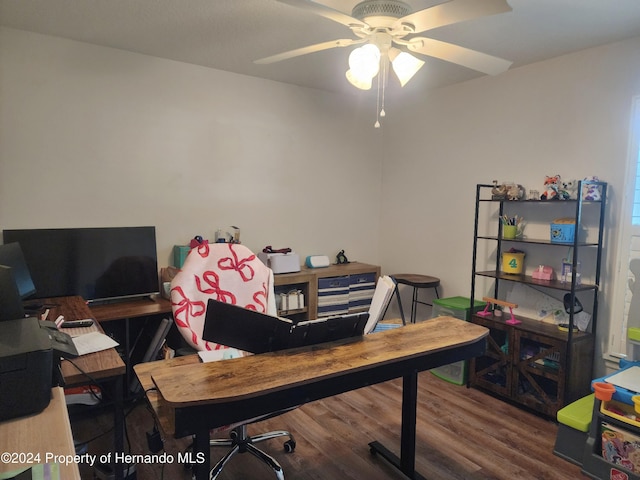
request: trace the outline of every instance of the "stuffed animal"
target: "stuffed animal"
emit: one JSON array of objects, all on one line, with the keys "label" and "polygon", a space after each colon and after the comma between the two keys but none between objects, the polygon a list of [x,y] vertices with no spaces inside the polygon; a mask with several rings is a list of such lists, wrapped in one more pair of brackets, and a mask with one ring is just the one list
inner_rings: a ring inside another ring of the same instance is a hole
[{"label": "stuffed animal", "polygon": [[553,176],[546,176],[544,183],[544,191],[539,198],[542,200],[555,200],[559,199],[559,191],[561,180],[560,174]]},{"label": "stuffed animal", "polygon": [[577,192],[578,186],[576,180],[562,180],[560,184],[559,196],[561,200],[577,199]]},{"label": "stuffed animal", "polygon": [[498,180],[493,180],[492,197],[493,200],[501,200],[506,198],[507,196],[507,185],[503,183],[499,185],[497,181]]},{"label": "stuffed animal", "polygon": [[[582,190],[582,196],[583,200],[596,201],[601,200],[602,191],[600,185],[586,184],[583,183]],[[598,177],[594,176],[590,176],[584,178],[583,182],[597,182],[599,181]]]},{"label": "stuffed animal", "polygon": [[507,199],[512,201],[516,200],[520,200],[524,198],[525,191],[523,186],[519,184],[511,184],[507,186]]}]

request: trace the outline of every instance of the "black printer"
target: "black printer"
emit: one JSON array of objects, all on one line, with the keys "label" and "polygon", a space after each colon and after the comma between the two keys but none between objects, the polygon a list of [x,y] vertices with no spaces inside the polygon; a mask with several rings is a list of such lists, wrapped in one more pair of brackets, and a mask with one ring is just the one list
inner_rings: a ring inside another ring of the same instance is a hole
[{"label": "black printer", "polygon": [[32,317],[0,322],[0,421],[36,413],[46,408],[50,401],[54,367],[52,342],[46,328],[42,328],[37,318]]}]

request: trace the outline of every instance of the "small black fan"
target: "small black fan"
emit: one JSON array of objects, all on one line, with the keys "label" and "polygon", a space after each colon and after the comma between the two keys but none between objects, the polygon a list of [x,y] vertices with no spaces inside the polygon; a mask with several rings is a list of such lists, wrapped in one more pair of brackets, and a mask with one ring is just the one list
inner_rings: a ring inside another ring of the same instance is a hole
[{"label": "small black fan", "polygon": [[566,293],[563,299],[564,306],[566,313],[571,314],[571,313],[575,314],[580,312],[584,309],[582,305],[578,298],[574,296],[574,302],[572,307],[571,300],[571,293]]}]

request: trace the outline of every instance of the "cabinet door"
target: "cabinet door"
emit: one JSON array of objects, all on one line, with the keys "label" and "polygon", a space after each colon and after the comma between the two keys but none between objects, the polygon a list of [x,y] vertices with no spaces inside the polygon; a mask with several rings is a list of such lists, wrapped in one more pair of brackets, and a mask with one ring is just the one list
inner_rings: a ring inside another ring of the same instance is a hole
[{"label": "cabinet door", "polygon": [[484,354],[471,360],[470,365],[470,380],[471,384],[487,389],[503,396],[510,396],[512,389],[511,355],[510,351],[512,342],[510,338],[510,329],[502,322],[497,322],[478,316],[473,316],[472,321],[489,329],[489,335],[487,339],[487,348]]},{"label": "cabinet door", "polygon": [[513,373],[514,400],[529,407],[549,415],[553,416],[563,403],[565,381],[564,367],[566,363],[566,342],[561,340],[515,329],[514,332],[513,359],[514,366]]}]

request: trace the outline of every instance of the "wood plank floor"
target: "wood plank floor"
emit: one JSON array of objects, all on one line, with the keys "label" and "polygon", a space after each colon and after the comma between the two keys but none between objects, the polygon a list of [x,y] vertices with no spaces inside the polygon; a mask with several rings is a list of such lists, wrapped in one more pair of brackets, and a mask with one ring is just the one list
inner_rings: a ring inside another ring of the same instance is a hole
[{"label": "wood plank floor", "polygon": [[[555,422],[532,414],[477,390],[450,384],[425,371],[419,376],[416,470],[430,480],[572,480],[585,478],[578,467],[555,456],[552,452],[557,430]],[[324,480],[328,479],[355,480],[392,480],[406,478],[388,465],[383,459],[370,453],[368,443],[376,439],[395,453],[399,452],[401,393],[402,380],[394,380],[305,405],[284,415],[250,426],[250,432],[286,429],[293,433],[298,444],[293,454],[284,453],[281,438],[260,444],[260,448],[277,458],[283,467],[287,480]],[[127,416],[127,428],[132,454],[148,454],[146,432],[153,428],[153,418],[143,402],[138,403]],[[268,468],[251,455],[240,454],[227,465],[221,476],[221,480],[253,480],[275,478]],[[137,464],[137,480],[167,479],[190,480],[191,474],[175,461],[165,465]],[[108,430],[112,420],[107,414],[97,417],[71,421],[76,440],[92,438],[101,429]],[[89,444],[89,452],[100,454],[110,452],[111,438],[108,434]],[[189,444],[188,439],[177,440],[169,438],[165,440],[165,450],[175,456]],[[83,479],[94,479],[92,469],[81,466]],[[212,449],[212,462],[224,455],[221,449]]]}]

